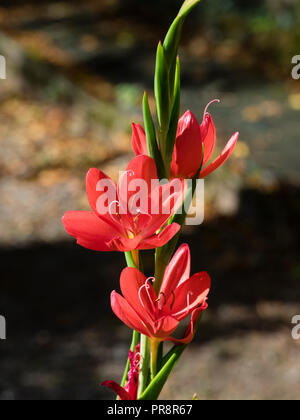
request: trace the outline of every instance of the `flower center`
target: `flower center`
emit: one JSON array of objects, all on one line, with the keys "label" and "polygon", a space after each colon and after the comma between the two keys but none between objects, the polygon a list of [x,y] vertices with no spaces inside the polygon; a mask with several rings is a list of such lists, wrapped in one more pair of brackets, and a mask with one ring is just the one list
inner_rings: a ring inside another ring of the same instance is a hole
[{"label": "flower center", "polygon": [[162,292],[160,292],[159,296],[156,301],[157,302],[154,302],[158,304],[158,308],[160,312],[161,311],[166,303],[166,297],[164,293]]},{"label": "flower center", "polygon": [[127,235],[129,239],[134,239],[135,237],[134,233],[131,231],[127,231]]}]

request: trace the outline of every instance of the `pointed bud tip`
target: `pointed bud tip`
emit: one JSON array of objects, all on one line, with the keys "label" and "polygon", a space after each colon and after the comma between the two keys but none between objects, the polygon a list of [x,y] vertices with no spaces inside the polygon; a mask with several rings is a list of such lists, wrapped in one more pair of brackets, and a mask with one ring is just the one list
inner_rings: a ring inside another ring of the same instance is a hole
[{"label": "pointed bud tip", "polygon": [[188,244],[186,243],[184,243],[179,247],[178,252],[185,253],[190,253],[190,248]]},{"label": "pointed bud tip", "polygon": [[183,116],[182,118],[186,119],[191,121],[191,122],[195,121],[199,122],[198,121],[196,117],[192,111],[191,110],[187,110]]}]

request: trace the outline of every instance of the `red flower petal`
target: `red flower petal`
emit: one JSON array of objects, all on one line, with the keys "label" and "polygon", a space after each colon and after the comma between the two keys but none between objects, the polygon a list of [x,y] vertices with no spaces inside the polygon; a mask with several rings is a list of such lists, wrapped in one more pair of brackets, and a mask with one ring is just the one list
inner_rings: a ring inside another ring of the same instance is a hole
[{"label": "red flower petal", "polygon": [[103,221],[92,212],[85,212],[76,211],[72,212],[67,212],[64,216],[62,220],[66,230],[70,235],[76,238],[79,245],[94,251],[112,251],[108,244],[111,240],[119,235],[118,231],[108,224]]},{"label": "red flower petal", "polygon": [[178,128],[171,168],[171,178],[182,178],[186,179],[191,178],[196,174],[200,167],[202,159],[202,146],[200,128],[198,121],[191,111],[187,111],[179,120]]},{"label": "red flower petal", "polygon": [[166,270],[165,273],[161,289],[161,293],[165,294],[165,298],[167,301],[172,292],[177,287],[184,281],[190,277],[191,263],[191,256],[189,246],[186,244],[182,244],[173,257]]},{"label": "red flower petal", "polygon": [[204,178],[214,171],[218,168],[225,163],[232,153],[235,147],[238,140],[239,134],[240,133],[235,133],[231,139],[229,141],[221,154],[210,164],[203,170],[202,170],[200,174],[200,178]]},{"label": "red flower petal", "polygon": [[[146,277],[138,270],[134,268],[125,268],[122,272],[120,280],[120,285],[122,293],[127,302],[130,304],[143,320],[146,324],[153,324],[150,315],[152,311],[152,306],[149,301],[149,300],[145,294],[145,288],[142,286],[146,286]],[[152,301],[156,301],[156,296],[152,287],[149,283],[147,286],[152,289],[148,290],[150,291],[152,297]],[[140,297],[143,301],[141,303]],[[139,289],[144,288],[141,290]]]},{"label": "red flower petal", "polygon": [[163,246],[173,238],[179,231],[181,227],[177,223],[173,223],[173,224],[166,226],[160,234],[156,235],[151,238],[143,240],[138,247],[139,250],[149,250],[155,248],[161,247]]},{"label": "red flower petal", "polygon": [[88,199],[91,207],[93,211],[97,214],[99,214],[97,207],[97,201],[104,191],[99,191],[99,182],[103,181],[108,184],[111,189],[113,194],[112,193],[111,202],[117,199],[116,185],[111,178],[101,171],[95,168],[91,168],[88,172],[86,178],[86,190]]},{"label": "red flower petal", "polygon": [[154,160],[149,157],[144,155],[140,155],[133,159],[129,164],[127,168],[126,173],[119,181],[118,190],[119,199],[124,209],[128,208],[129,201],[131,196],[137,193],[139,191],[129,191],[129,187],[135,188],[134,182],[136,181],[137,183],[141,180],[145,181],[147,185],[147,191],[145,195],[145,200],[148,200],[148,196],[151,191],[152,180],[158,178],[157,173],[156,165]]},{"label": "red flower petal", "polygon": [[[107,223],[116,228],[121,233],[122,231],[120,227],[114,222],[109,213],[109,204],[117,201],[117,192],[116,185],[111,178],[101,171],[95,168],[93,168],[88,171],[86,178],[86,190],[89,203],[94,213]],[[101,197],[103,198],[104,203],[100,203]],[[105,187],[107,186],[108,190]]]},{"label": "red flower petal", "polygon": [[135,236],[135,237],[131,239],[125,236],[121,236],[114,239],[110,242],[109,241],[108,246],[121,252],[130,252],[130,251],[138,249],[140,245],[142,238],[141,236]]},{"label": "red flower petal", "polygon": [[130,328],[139,332],[145,335],[149,335],[149,333],[141,320],[138,315],[134,310],[123,297],[114,291],[113,291],[111,295],[111,303],[112,309],[116,316],[124,323]]},{"label": "red flower petal", "polygon": [[187,190],[187,185],[185,180],[177,178],[178,179],[172,179],[172,181],[160,187],[160,200],[162,211],[163,213],[167,213],[171,215],[177,212],[177,211],[182,205],[185,199],[186,194]]},{"label": "red flower petal", "polygon": [[143,155],[148,155],[147,144],[145,132],[141,125],[132,123],[132,144],[133,150],[136,156]]},{"label": "red flower petal", "polygon": [[[187,280],[178,287],[174,292],[174,299],[170,296],[169,300],[165,306],[166,310],[170,310],[170,306],[172,306],[171,312],[176,319],[181,320],[185,318],[197,307],[205,302],[211,287],[211,280],[209,276],[206,272],[202,272],[196,274]],[[172,307],[173,301],[174,303]]]},{"label": "red flower petal", "polygon": [[193,340],[195,332],[195,325],[204,309],[206,309],[207,305],[204,306],[196,309],[192,312],[190,324],[188,329],[187,329],[185,337],[182,339],[178,339],[171,337],[169,337],[168,341],[170,341],[177,345],[184,344],[188,344]]},{"label": "red flower petal", "polygon": [[207,163],[211,158],[213,154],[215,148],[216,142],[216,130],[214,125],[213,120],[210,114],[206,114],[200,128],[202,142],[204,146],[204,153],[203,166],[207,164]]},{"label": "red flower petal", "polygon": [[128,392],[118,384],[116,382],[112,381],[106,381],[101,383],[101,386],[104,386],[109,388],[115,392],[120,398],[120,400],[132,400],[132,399]]},{"label": "red flower petal", "polygon": [[166,316],[165,316],[162,322],[159,326],[154,332],[156,337],[161,339],[163,340],[167,340],[169,339],[171,334],[175,331],[179,324],[179,321],[177,320],[173,317],[169,315],[168,315]]},{"label": "red flower petal", "polygon": [[[183,180],[175,179],[170,182],[156,189],[149,201],[149,208],[148,215],[141,214],[137,222],[139,229],[143,237],[147,238],[153,235],[165,225],[173,214],[181,207],[185,197],[186,191],[186,185]],[[155,206],[152,205],[154,201]]]}]

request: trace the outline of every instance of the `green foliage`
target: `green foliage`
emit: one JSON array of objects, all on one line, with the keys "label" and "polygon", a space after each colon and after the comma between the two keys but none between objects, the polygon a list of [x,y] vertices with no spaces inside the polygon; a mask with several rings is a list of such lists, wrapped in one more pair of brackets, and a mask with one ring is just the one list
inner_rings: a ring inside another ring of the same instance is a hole
[{"label": "green foliage", "polygon": [[148,154],[151,157],[155,160],[157,168],[159,178],[164,178],[165,174],[165,170],[160,151],[158,147],[156,136],[155,127],[151,113],[147,93],[145,92],[143,99],[143,109],[144,123],[147,142]]},{"label": "green foliage", "polygon": [[[164,48],[160,42],[157,49],[156,65],[155,78],[155,96],[157,113],[159,128],[160,132],[165,132],[167,129],[169,124],[170,104],[170,94],[169,77],[167,65]],[[164,145],[161,141],[160,146],[163,151]]]},{"label": "green foliage", "polygon": [[184,22],[186,17],[190,12],[201,0],[186,0],[183,4],[177,16],[171,26],[162,45],[161,41],[158,46],[157,52],[155,76],[155,95],[158,126],[157,131],[157,139],[160,149],[165,171],[165,176],[169,178],[170,168],[175,141],[180,111],[180,63],[177,57],[182,28]]},{"label": "green foliage", "polygon": [[180,114],[180,105],[181,101],[180,92],[181,85],[180,74],[180,62],[178,57],[176,65],[175,79],[174,94],[173,93],[174,100],[171,114],[169,127],[167,136],[166,147],[165,153],[166,154],[167,167],[169,170],[172,159],[175,142]]},{"label": "green foliage", "polygon": [[173,351],[169,358],[167,362],[155,377],[148,387],[146,389],[142,395],[141,394],[140,400],[157,400],[166,382],[186,347],[187,346],[177,346]]}]

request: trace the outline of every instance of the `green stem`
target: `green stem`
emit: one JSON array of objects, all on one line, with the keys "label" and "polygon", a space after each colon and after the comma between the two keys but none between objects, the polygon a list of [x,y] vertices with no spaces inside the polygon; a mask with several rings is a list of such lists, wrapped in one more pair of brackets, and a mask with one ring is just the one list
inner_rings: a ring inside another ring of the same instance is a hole
[{"label": "green stem", "polygon": [[159,348],[160,344],[160,340],[156,339],[152,339],[151,342],[151,379],[152,381],[155,377],[157,373],[157,369],[158,353]]},{"label": "green stem", "polygon": [[180,358],[186,347],[187,346],[178,346],[175,350],[165,365],[155,377],[139,399],[140,400],[157,400],[159,396],[161,391],[173,369]]},{"label": "green stem", "polygon": [[166,155],[166,147],[167,135],[168,131],[166,129],[165,131],[159,130],[157,135],[161,153],[163,167],[164,169],[164,175],[166,179],[169,179],[170,177],[170,163]]},{"label": "green stem", "polygon": [[[158,372],[156,376],[152,379],[150,384],[139,398],[139,400],[157,400],[168,378],[175,367],[185,350],[189,346],[186,344],[184,345],[174,345],[174,346],[163,359],[163,366]],[[202,316],[201,314],[195,326],[194,337],[198,329]]]},{"label": "green stem", "polygon": [[[155,259],[156,259],[155,277],[155,281],[153,286],[156,293],[158,296],[164,277],[165,271],[176,248],[179,239],[181,234],[181,229],[173,238],[171,241],[164,246],[160,248],[156,249]],[[182,228],[186,220],[187,214],[186,209],[190,208],[196,189],[197,181],[203,165],[203,160],[198,171],[193,180],[192,185],[187,192],[184,203],[182,209],[181,214],[176,214],[170,219],[169,223],[175,223],[179,224]],[[204,148],[203,150],[203,157],[204,155]]]},{"label": "green stem", "polygon": [[[150,349],[150,339],[142,334],[140,338],[140,334],[135,331],[134,330],[133,335],[131,350],[133,352],[140,339],[141,348],[140,347],[141,361],[139,379],[138,396],[140,396],[144,391],[148,384],[149,371]],[[143,264],[142,263],[139,251],[135,250],[135,251],[125,253],[127,264],[130,267],[138,269],[142,269]],[[128,378],[128,374],[130,367],[130,362],[128,359],[121,386],[124,387]]]},{"label": "green stem", "polygon": [[[130,252],[126,252],[125,255],[126,260],[127,264],[128,267],[137,268],[136,261],[136,254],[135,256]],[[137,331],[133,331],[132,340],[130,348],[130,349],[133,353],[135,349],[138,343],[139,343],[140,335]],[[128,378],[128,373],[130,369],[130,361],[128,357],[124,373],[122,378],[121,385],[123,387],[125,386]]]},{"label": "green stem", "polygon": [[138,397],[139,398],[142,394],[146,388],[148,384],[149,374],[149,370],[150,348],[150,341],[148,337],[143,335],[141,335],[141,341],[140,339],[141,346],[140,350],[141,356],[140,372],[139,376]]},{"label": "green stem", "polygon": [[162,341],[159,346],[158,353],[157,370],[159,372],[163,366],[163,362],[164,346],[164,342]]},{"label": "green stem", "polygon": [[135,263],[133,256],[131,252],[125,252],[125,255],[127,266],[133,268],[138,268]]}]

